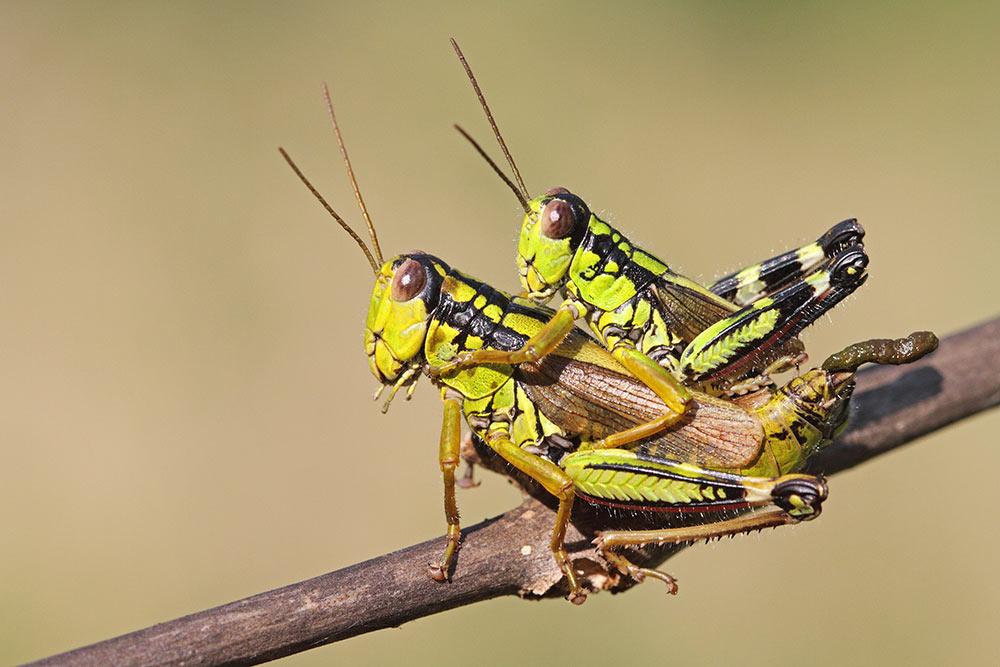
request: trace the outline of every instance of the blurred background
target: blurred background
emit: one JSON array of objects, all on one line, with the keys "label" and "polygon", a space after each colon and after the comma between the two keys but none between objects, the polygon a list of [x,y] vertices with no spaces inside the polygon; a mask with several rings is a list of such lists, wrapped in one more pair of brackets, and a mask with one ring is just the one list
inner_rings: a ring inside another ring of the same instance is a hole
[{"label": "blurred background", "polygon": [[[497,155],[479,106],[447,40],[454,35],[464,48],[531,191],[564,185],[679,271],[703,281],[813,239],[839,219],[859,217],[873,264],[868,285],[805,335],[814,362],[854,341],[930,328],[945,336],[988,318],[999,309],[991,271],[1000,242],[1000,88],[996,81],[998,7],[989,3],[776,3],[536,2],[473,7],[468,3],[61,3],[7,2],[0,5],[0,300],[0,664],[39,658],[321,574],[444,533],[437,451],[441,402],[427,383],[383,417],[375,403],[361,336],[372,280],[363,256],[286,167],[275,147],[283,145],[344,216],[360,222],[326,116],[319,84],[328,81],[357,175],[388,255],[420,247],[500,287],[517,289],[513,255],[521,213],[511,194],[450,126],[459,121]],[[284,664],[606,663],[662,659],[772,664],[781,655],[816,664],[996,664],[1000,600],[994,568],[1000,553],[990,495],[999,461],[996,411],[964,422],[834,478],[824,516],[814,524],[690,548],[668,564],[682,586],[674,599],[653,582],[620,596],[596,595],[580,609],[561,601],[492,600],[288,658]],[[520,495],[500,477],[487,476],[482,486],[458,497],[467,526],[517,505]]]}]

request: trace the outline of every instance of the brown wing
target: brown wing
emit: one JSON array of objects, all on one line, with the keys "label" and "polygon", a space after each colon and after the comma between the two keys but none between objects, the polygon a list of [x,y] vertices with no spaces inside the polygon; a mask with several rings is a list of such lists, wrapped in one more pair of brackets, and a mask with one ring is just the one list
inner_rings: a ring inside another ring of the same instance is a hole
[{"label": "brown wing", "polygon": [[734,469],[748,467],[755,461],[760,453],[764,438],[763,426],[755,415],[730,402],[697,393],[695,399],[680,422],[652,438],[642,441],[636,450],[654,456],[672,458],[708,466]]},{"label": "brown wing", "polygon": [[651,292],[668,328],[676,333],[685,341],[689,342],[710,326],[736,312],[739,308],[711,292],[697,283],[675,273],[668,272],[658,277],[650,287]]},{"label": "brown wing", "polygon": [[[544,415],[568,432],[597,439],[651,420],[665,412],[665,405],[650,389],[630,375],[606,367],[554,354],[535,364],[520,364],[515,376]],[[754,414],[733,403],[695,392],[695,399],[682,420],[659,434],[636,443],[633,448],[637,451],[654,456],[720,468],[739,468],[748,466],[759,454],[764,435],[762,426]]]}]

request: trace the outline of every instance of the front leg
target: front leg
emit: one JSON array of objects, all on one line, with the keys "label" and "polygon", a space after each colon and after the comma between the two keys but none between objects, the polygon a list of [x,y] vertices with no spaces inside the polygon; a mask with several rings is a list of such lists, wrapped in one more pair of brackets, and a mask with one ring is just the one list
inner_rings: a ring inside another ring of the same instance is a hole
[{"label": "front leg", "polygon": [[552,352],[565,338],[573,328],[575,320],[580,316],[580,311],[572,303],[567,302],[560,307],[549,321],[544,324],[520,349],[511,351],[487,349],[469,350],[457,353],[453,358],[441,365],[428,367],[428,372],[434,377],[471,366],[483,364],[509,364],[514,365],[527,362],[536,362]]},{"label": "front leg", "polygon": [[460,520],[455,495],[455,470],[459,464],[460,456],[461,423],[462,405],[460,399],[449,392],[443,392],[444,411],[439,453],[439,461],[444,483],[444,503],[445,515],[448,527],[446,547],[441,562],[430,564],[429,571],[431,578],[437,581],[446,581],[460,540]]}]

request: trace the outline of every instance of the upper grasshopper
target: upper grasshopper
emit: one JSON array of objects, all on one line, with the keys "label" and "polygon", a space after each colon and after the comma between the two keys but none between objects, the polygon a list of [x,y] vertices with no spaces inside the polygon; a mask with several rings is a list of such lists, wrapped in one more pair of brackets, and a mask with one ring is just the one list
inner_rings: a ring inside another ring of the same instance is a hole
[{"label": "upper grasshopper", "polygon": [[514,191],[525,211],[517,249],[517,265],[526,296],[542,304],[560,292],[564,299],[548,324],[520,349],[503,354],[473,351],[458,356],[446,370],[478,363],[535,361],[550,353],[581,317],[620,363],[657,393],[668,408],[658,423],[664,427],[676,420],[690,400],[689,386],[718,394],[733,395],[768,383],[770,373],[799,363],[802,349],[795,335],[866,281],[868,258],[861,243],[864,231],[854,219],[837,224],[815,242],[737,272],[707,288],[672,271],[665,262],[629,241],[623,234],[591,212],[582,199],[563,188],[552,188],[539,197],[530,198],[473,74],[456,43],[452,41],[518,183],[513,184],[466,133],[458,127]]},{"label": "upper grasshopper", "polygon": [[[554,311],[509,295],[456,270],[432,255],[414,251],[383,261],[372,222],[365,209],[331,106],[330,117],[373,244],[371,250],[324,200],[282,150],[297,175],[363,250],[376,276],[363,336],[370,367],[382,387],[392,387],[383,411],[402,387],[411,393],[422,374],[440,388],[444,412],[438,460],[443,474],[447,540],[441,560],[430,566],[433,579],[447,579],[461,536],[455,492],[462,414],[473,432],[503,459],[535,481],[559,501],[550,548],[567,581],[571,601],[582,602],[586,597],[563,543],[576,494],[595,504],[617,504],[638,509],[699,513],[701,525],[648,535],[631,531],[605,537],[600,549],[612,564],[635,577],[656,576],[674,586],[669,575],[636,567],[611,548],[649,541],[690,540],[798,521],[816,516],[826,495],[826,484],[818,477],[793,473],[811,452],[827,440],[849,391],[842,376],[822,373],[816,382],[800,379],[745,406],[692,391],[692,408],[670,432],[658,433],[657,420],[666,405],[600,346],[579,330],[569,333],[551,355],[537,362],[490,364],[441,372],[456,356],[471,351],[509,352],[520,348],[546,326]],[[769,508],[738,519],[717,520],[718,511]]]}]

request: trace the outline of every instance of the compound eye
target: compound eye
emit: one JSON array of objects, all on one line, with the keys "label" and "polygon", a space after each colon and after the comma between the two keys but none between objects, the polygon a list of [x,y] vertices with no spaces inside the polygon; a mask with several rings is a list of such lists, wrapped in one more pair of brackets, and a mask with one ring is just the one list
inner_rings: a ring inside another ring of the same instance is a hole
[{"label": "compound eye", "polygon": [[564,187],[554,187],[543,193],[547,196],[551,196],[571,194],[569,190]]},{"label": "compound eye", "polygon": [[561,239],[569,235],[574,226],[575,217],[572,205],[560,199],[552,199],[543,209],[541,213],[541,231],[547,237],[553,239]]},{"label": "compound eye", "polygon": [[426,282],[426,277],[423,266],[417,261],[408,258],[395,270],[391,285],[391,297],[394,301],[403,302],[411,300],[421,292]]}]

